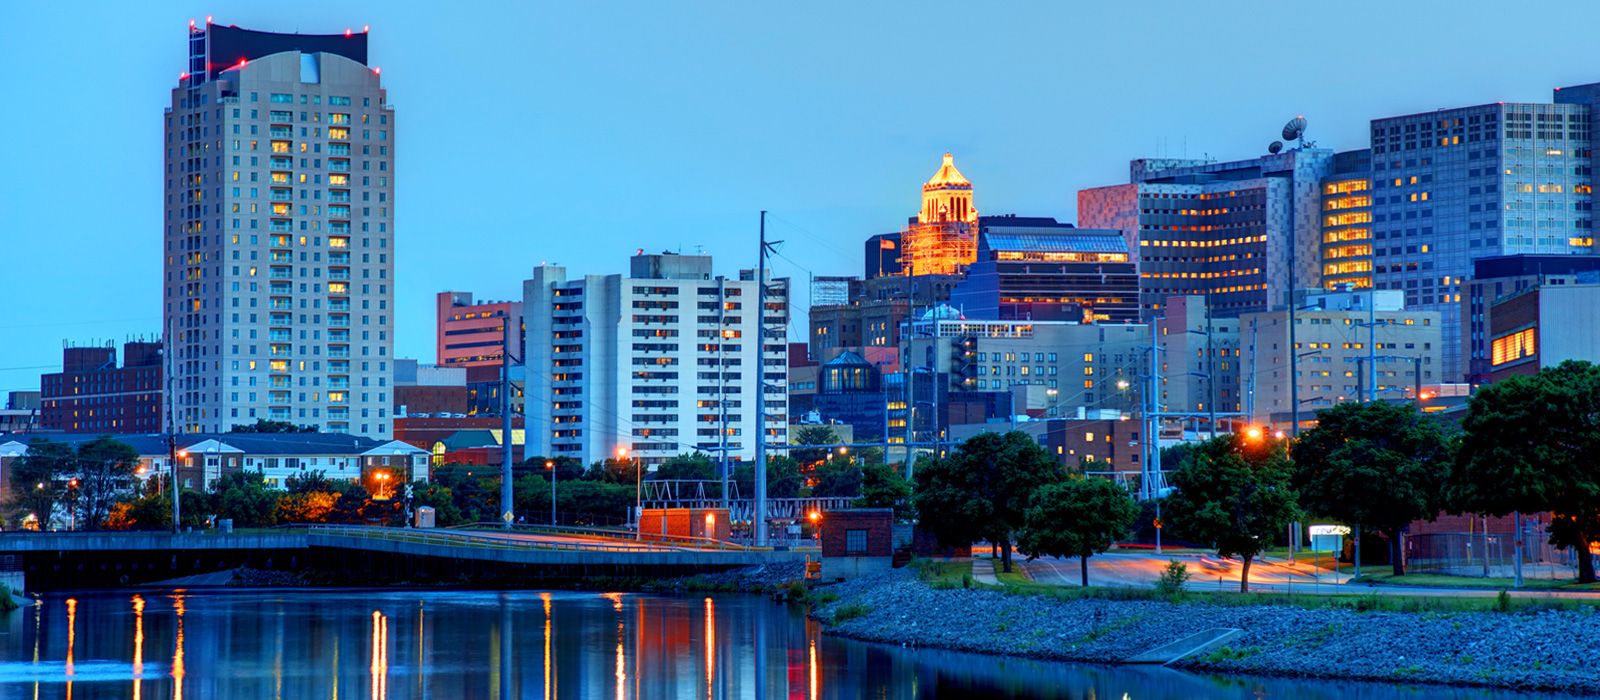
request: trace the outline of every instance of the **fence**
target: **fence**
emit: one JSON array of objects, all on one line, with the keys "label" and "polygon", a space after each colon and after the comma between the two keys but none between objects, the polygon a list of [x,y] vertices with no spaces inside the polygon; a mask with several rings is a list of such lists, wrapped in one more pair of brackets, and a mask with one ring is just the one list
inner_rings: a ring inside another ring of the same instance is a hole
[{"label": "fence", "polygon": [[[1444,533],[1408,535],[1405,539],[1407,570],[1414,573],[1431,573],[1478,577],[1512,577],[1515,565],[1517,537],[1515,533],[1477,533]],[[1530,522],[1524,524],[1522,535],[1522,572],[1526,579],[1563,579],[1576,577],[1576,552],[1570,548],[1557,548],[1548,543],[1548,531],[1544,523]]]}]

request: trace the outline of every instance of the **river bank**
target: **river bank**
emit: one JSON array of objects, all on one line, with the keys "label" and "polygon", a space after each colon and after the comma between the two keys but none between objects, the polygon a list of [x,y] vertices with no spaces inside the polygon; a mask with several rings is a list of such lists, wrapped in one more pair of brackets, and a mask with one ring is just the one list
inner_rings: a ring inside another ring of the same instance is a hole
[{"label": "river bank", "polygon": [[1478,686],[1588,694],[1600,694],[1600,673],[1591,665],[1595,639],[1600,637],[1600,615],[1593,607],[1497,612],[1389,612],[1279,605],[1226,605],[1202,601],[1122,600],[1017,595],[999,591],[933,588],[908,569],[827,586],[827,600],[814,611],[833,634],[865,641],[1077,662],[1118,664],[1133,655],[1214,627],[1244,630],[1224,647],[1178,661],[1176,667],[1222,673]]}]

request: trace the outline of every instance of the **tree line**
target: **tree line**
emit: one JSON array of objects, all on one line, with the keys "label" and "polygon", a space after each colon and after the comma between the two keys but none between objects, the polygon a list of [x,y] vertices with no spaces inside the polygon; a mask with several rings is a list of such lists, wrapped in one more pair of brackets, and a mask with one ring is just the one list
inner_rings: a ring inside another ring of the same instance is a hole
[{"label": "tree line", "polygon": [[[1255,429],[1172,450],[1171,493],[1162,497],[1163,524],[1177,537],[1207,545],[1242,562],[1241,590],[1247,590],[1251,563],[1294,522],[1316,516],[1375,531],[1387,537],[1394,574],[1404,575],[1403,532],[1413,522],[1435,520],[1440,513],[1471,513],[1499,517],[1519,512],[1551,514],[1550,544],[1575,549],[1579,583],[1595,582],[1594,549],[1600,538],[1600,400],[1600,366],[1572,361],[1485,387],[1471,399],[1459,430],[1449,432],[1408,403],[1344,403],[1317,413],[1318,424],[1293,440]],[[977,436],[917,469],[914,502],[921,524],[952,545],[982,539],[999,544],[1004,571],[1011,571],[1011,545],[1028,556],[1080,556],[1086,584],[1088,558],[1126,537],[1140,511],[1126,490],[1063,468],[1027,435],[990,433]]]}]

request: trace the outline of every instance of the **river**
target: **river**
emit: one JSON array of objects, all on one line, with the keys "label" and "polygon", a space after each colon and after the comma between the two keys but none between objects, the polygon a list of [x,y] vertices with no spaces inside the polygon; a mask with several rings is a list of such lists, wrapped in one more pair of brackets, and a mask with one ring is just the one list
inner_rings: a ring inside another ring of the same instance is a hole
[{"label": "river", "polygon": [[1238,698],[1461,700],[1551,697],[1482,690],[1203,676],[1160,668],[1089,666],[881,646],[830,637],[797,609],[754,596],[729,594],[672,596],[565,592],[473,592],[341,589],[51,594],[32,607],[0,615],[0,700],[60,698],[287,699],[652,698],[1066,698],[1143,699]]}]

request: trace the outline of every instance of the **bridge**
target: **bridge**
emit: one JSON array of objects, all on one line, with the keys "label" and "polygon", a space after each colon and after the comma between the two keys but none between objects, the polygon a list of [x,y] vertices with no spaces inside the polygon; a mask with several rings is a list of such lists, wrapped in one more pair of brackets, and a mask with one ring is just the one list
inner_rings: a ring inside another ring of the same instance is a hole
[{"label": "bridge", "polygon": [[815,551],[779,551],[699,538],[670,538],[659,541],[637,541],[627,532],[570,528],[520,527],[512,529],[429,529],[318,525],[232,533],[211,531],[180,534],[146,532],[88,533],[4,533],[0,542],[0,567],[23,571],[29,586],[36,589],[105,585],[136,585],[238,567],[317,571],[335,580],[385,585],[397,582],[421,583],[491,581],[500,584],[542,584],[602,577],[658,578],[708,573],[756,565],[798,562],[817,555]]},{"label": "bridge", "polygon": [[[722,486],[720,481],[691,479],[656,479],[643,482],[641,486],[642,507],[647,509],[664,508],[721,508],[725,505],[720,495]],[[810,512],[829,512],[853,507],[854,497],[796,497],[794,498],[767,498],[767,520],[801,520]],[[734,522],[751,522],[754,509],[753,499],[740,497],[737,483],[729,481],[729,498],[726,504],[730,511],[729,517]]]}]

